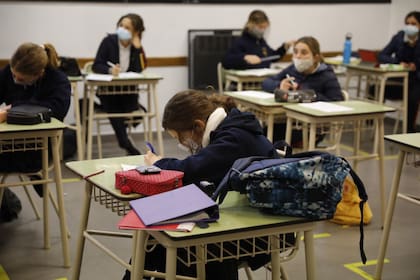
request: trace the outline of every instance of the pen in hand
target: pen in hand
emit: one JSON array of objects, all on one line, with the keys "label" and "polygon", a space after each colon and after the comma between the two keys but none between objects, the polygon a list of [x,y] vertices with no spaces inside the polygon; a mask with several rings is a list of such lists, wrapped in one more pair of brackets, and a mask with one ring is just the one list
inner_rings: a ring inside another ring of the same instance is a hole
[{"label": "pen in hand", "polygon": [[153,146],[150,142],[146,142],[146,145],[153,154],[155,154],[155,150]]},{"label": "pen in hand", "polygon": [[296,83],[289,74],[286,74],[287,79],[289,79],[290,84],[294,87],[296,87]]},{"label": "pen in hand", "polygon": [[109,61],[107,61],[107,65],[113,68],[116,66],[115,64]]}]

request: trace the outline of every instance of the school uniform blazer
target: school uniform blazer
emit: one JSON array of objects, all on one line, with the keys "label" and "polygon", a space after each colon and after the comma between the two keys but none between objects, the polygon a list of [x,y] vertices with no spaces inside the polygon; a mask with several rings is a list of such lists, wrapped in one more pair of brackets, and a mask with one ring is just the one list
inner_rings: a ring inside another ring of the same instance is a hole
[{"label": "school uniform blazer", "polygon": [[416,67],[416,72],[409,72],[410,80],[415,79],[420,80],[420,32],[419,37],[415,45],[416,46],[409,46],[404,40],[404,31],[400,31],[394,35],[389,43],[385,47],[378,55],[378,59],[380,63],[387,63],[398,64],[401,62],[411,63],[415,63]]},{"label": "school uniform blazer", "polygon": [[[102,41],[98,49],[94,63],[92,69],[95,73],[109,74],[109,69],[110,67],[107,63],[108,61],[114,64],[119,64],[119,42],[117,34],[108,34]],[[146,58],[143,47],[136,48],[131,44],[130,53],[130,59],[129,66],[127,71],[135,72],[139,73],[143,71],[146,66]]]},{"label": "school uniform blazer", "polygon": [[248,64],[244,59],[244,55],[249,54],[256,55],[262,58],[267,56],[278,55],[281,57],[285,54],[287,50],[285,49],[284,44],[276,50],[272,49],[267,43],[264,38],[259,39],[250,34],[248,31],[244,30],[241,36],[233,42],[233,45],[229,48],[222,61],[222,64],[225,69],[248,69],[269,68],[272,61],[266,61],[256,65]]},{"label": "school uniform blazer", "polygon": [[71,100],[71,85],[66,75],[62,71],[48,67],[46,68],[43,76],[32,85],[28,86],[19,85],[14,82],[10,67],[8,64],[0,73],[0,103],[10,104],[14,106],[21,104],[34,104],[50,108],[52,112],[52,116],[62,121],[68,112]]},{"label": "school uniform blazer", "polygon": [[317,96],[317,101],[338,101],[343,100],[343,96],[341,91],[341,87],[333,70],[330,66],[323,63],[322,62],[315,72],[308,75],[298,72],[294,65],[292,64],[276,75],[268,78],[263,81],[262,86],[262,90],[269,92],[274,92],[275,89],[279,87],[281,81],[287,77],[287,75],[294,77],[299,86],[298,90],[299,89],[311,89],[315,91]]},{"label": "school uniform blazer", "polygon": [[213,183],[217,186],[229,170],[235,160],[243,157],[256,156],[277,157],[277,153],[272,144],[263,134],[262,128],[254,115],[247,112],[241,112],[236,109],[232,109],[225,119],[219,125],[215,130],[210,133],[210,141],[208,145],[195,154],[187,157],[183,160],[172,158],[164,158],[156,162],[155,165],[163,169],[184,171],[183,183],[186,184],[194,183],[198,186],[200,181],[208,181]]}]

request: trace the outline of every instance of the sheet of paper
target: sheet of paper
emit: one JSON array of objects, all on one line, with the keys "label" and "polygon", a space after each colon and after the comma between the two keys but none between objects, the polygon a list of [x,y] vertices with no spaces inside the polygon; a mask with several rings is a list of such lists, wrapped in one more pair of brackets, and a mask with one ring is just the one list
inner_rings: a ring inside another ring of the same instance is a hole
[{"label": "sheet of paper", "polygon": [[143,74],[134,72],[125,72],[123,73],[119,73],[118,77],[124,79],[130,79],[143,78],[144,76]]},{"label": "sheet of paper", "polygon": [[274,75],[280,72],[280,70],[273,69],[269,68],[264,68],[260,69],[253,69],[237,71],[237,75],[242,76],[256,76],[261,77]]},{"label": "sheet of paper", "polygon": [[126,171],[131,170],[136,168],[137,166],[135,165],[121,164],[121,167],[123,171]]},{"label": "sheet of paper", "polygon": [[274,94],[261,91],[239,91],[236,93],[242,96],[250,97],[254,98],[269,99],[274,99]]},{"label": "sheet of paper", "polygon": [[109,74],[103,74],[89,73],[86,78],[87,80],[96,81],[111,81],[113,78],[113,76]]},{"label": "sheet of paper", "polygon": [[320,102],[306,103],[300,103],[299,106],[324,112],[341,112],[350,111],[354,109],[345,106],[334,104],[329,102],[325,102],[319,101]]}]

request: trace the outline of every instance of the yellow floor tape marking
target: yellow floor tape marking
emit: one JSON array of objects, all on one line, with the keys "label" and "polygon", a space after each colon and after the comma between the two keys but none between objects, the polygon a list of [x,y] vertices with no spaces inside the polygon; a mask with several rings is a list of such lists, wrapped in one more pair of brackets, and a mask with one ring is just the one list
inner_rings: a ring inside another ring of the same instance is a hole
[{"label": "yellow floor tape marking", "polygon": [[58,278],[55,280],[67,280],[67,278],[65,277],[61,277],[63,278]]},{"label": "yellow floor tape marking", "polygon": [[0,280],[10,280],[6,272],[0,264]]},{"label": "yellow floor tape marking", "polygon": [[77,182],[81,181],[81,178],[74,177],[76,178],[68,178],[62,179],[62,183],[68,183]]},{"label": "yellow floor tape marking", "polygon": [[[360,267],[376,265],[377,264],[377,260],[370,260],[365,263],[364,265],[362,262],[358,262],[346,264],[343,266],[345,267],[356,274],[367,280],[373,280],[375,279],[374,276],[369,274],[361,269]],[[385,259],[384,262],[384,263],[388,263],[390,262],[389,259]]]},{"label": "yellow floor tape marking", "polygon": [[[313,235],[314,239],[323,238],[331,237],[331,234],[329,233],[318,233],[320,234],[315,234]],[[301,240],[304,240],[304,238],[302,235]]]}]

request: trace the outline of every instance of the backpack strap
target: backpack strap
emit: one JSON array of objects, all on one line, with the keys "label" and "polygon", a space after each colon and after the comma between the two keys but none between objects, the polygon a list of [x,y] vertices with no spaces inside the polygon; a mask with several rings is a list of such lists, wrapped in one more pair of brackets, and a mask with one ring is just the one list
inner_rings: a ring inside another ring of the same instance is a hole
[{"label": "backpack strap", "polygon": [[235,161],[232,166],[219,184],[211,197],[214,201],[218,201],[216,200],[219,199],[219,204],[221,204],[226,196],[228,191],[229,191],[229,180],[233,172],[238,173],[240,173],[246,168],[253,162],[257,160],[267,159],[267,157],[257,156],[252,156],[254,157],[241,158]]}]

